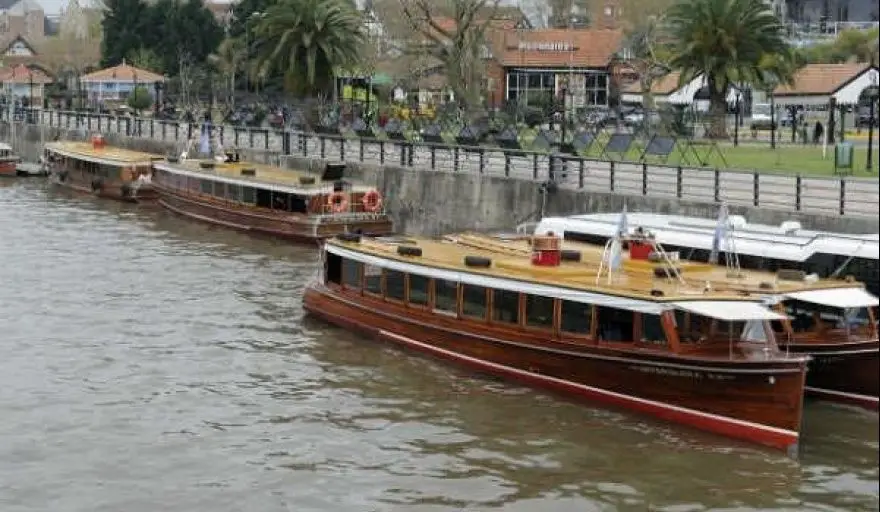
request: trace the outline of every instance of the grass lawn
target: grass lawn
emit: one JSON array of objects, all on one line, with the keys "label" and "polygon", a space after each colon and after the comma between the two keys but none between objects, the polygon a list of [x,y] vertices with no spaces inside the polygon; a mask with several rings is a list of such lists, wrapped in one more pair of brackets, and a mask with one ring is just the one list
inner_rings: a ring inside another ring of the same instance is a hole
[{"label": "grass lawn", "polygon": [[[687,150],[686,145],[681,144],[681,149],[686,150],[684,158],[677,149],[668,157],[667,164],[699,167],[698,161],[703,160],[709,168],[727,169],[820,176],[834,176],[834,160],[833,147],[829,147],[823,160],[821,146],[779,146],[774,150],[765,145],[743,145],[736,147],[729,145],[719,145],[717,151],[707,145],[695,146],[696,156],[693,150]],[[874,148],[873,172],[869,173],[865,168],[867,157],[867,147],[856,146],[854,150],[853,176],[878,178],[878,163],[880,159],[878,148]],[[627,160],[638,161],[641,155],[641,148],[633,148],[625,156]],[[660,159],[647,156],[645,161],[661,163]],[[589,156],[599,157],[601,150],[593,150]]]},{"label": "grass lawn", "polygon": [[[705,168],[768,172],[784,174],[798,174],[813,176],[834,176],[834,147],[829,145],[826,156],[823,160],[821,146],[780,145],[774,150],[769,147],[769,141],[756,142],[746,139],[741,146],[735,147],[730,143],[719,144],[716,151],[711,145],[696,143],[693,150],[688,148],[684,140],[678,143],[685,156],[676,148],[666,161],[666,165],[680,165],[690,167],[701,167],[699,161],[705,162]],[[632,162],[640,161],[644,142],[635,143],[626,154],[603,155],[602,150],[607,142],[608,134],[600,134],[592,146],[586,151],[580,151],[581,156]],[[854,164],[851,176],[878,178],[878,164],[880,164],[880,147],[874,146],[873,172],[868,172],[865,168],[867,157],[867,141],[861,141],[854,147]],[[537,134],[537,130],[523,129],[520,133],[520,145],[526,150],[530,149]],[[455,136],[451,133],[443,133],[443,137],[447,144],[455,144]],[[645,162],[663,164],[662,159],[646,156]],[[349,132],[343,136],[355,138],[356,134]],[[380,131],[378,138],[385,139],[384,133]],[[416,134],[406,134],[411,137]]]}]

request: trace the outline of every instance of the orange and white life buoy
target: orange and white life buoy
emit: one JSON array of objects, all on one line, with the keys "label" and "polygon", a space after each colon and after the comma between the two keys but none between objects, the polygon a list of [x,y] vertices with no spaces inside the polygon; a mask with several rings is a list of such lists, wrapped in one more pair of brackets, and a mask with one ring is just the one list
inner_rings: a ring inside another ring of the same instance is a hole
[{"label": "orange and white life buoy", "polygon": [[380,194],[377,190],[373,189],[364,194],[362,201],[363,207],[365,211],[373,213],[378,212],[382,207],[382,198]]},{"label": "orange and white life buoy", "polygon": [[341,213],[347,211],[349,206],[349,202],[347,194],[340,192],[335,192],[330,195],[329,194],[327,203],[332,213]]}]

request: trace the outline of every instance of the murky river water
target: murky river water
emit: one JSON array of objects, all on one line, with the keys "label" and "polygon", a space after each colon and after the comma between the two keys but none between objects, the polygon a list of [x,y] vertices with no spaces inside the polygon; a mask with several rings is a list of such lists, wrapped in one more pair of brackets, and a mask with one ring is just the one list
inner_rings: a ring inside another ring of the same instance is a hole
[{"label": "murky river water", "polygon": [[625,414],[587,407],[517,386],[479,378],[437,362],[382,346],[304,317],[299,303],[304,286],[315,277],[315,248],[279,244],[184,221],[148,207],[116,204],[50,190],[40,181],[0,181],[0,511],[255,512],[489,511],[696,510],[878,510],[878,415],[818,404],[809,404],[802,460],[795,462],[781,455]]}]

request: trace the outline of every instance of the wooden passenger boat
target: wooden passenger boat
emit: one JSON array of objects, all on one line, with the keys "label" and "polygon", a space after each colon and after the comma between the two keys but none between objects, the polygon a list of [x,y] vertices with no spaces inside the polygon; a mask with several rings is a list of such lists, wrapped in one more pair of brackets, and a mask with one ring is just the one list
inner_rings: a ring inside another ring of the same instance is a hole
[{"label": "wooden passenger boat", "polygon": [[152,162],[163,157],[157,155],[108,146],[100,136],[96,136],[89,142],[62,141],[46,143],[44,150],[44,154],[51,182],[80,192],[92,194],[101,197],[130,202],[152,201],[158,197],[151,184]]},{"label": "wooden passenger boat", "polygon": [[[669,252],[683,280],[695,286],[708,282],[717,290],[761,296],[766,303],[774,304],[777,311],[788,315],[785,320],[773,323],[778,344],[782,350],[811,357],[807,381],[807,393],[818,397],[877,410],[880,390],[880,343],[878,339],[877,314],[878,298],[867,292],[862,285],[850,278],[838,279],[820,279],[800,271],[782,270],[774,272],[735,269],[727,266],[680,260],[677,252]],[[453,237],[459,244],[503,254],[527,255],[531,250],[526,237],[518,237],[464,234]],[[650,260],[648,252],[637,249],[635,241],[622,262],[626,273],[636,276],[654,272],[666,263]],[[566,240],[563,244],[564,250],[578,252],[583,266],[597,268],[601,265],[604,250],[603,246]]]},{"label": "wooden passenger boat", "polygon": [[[851,274],[873,294],[880,294],[880,236],[876,234],[850,234],[805,230],[798,221],[787,221],[777,225],[766,225],[747,222],[743,216],[733,215],[729,217],[731,237],[742,269],[765,270],[791,269],[826,277]],[[628,225],[650,231],[668,252],[677,251],[689,260],[707,262],[710,256],[717,220],[713,219],[675,215],[666,215],[649,212],[628,212]],[[534,234],[540,234],[552,231],[563,235],[566,240],[579,241],[603,245],[614,235],[619,215],[615,213],[597,213],[564,217],[545,217],[534,226]]]},{"label": "wooden passenger boat", "polygon": [[349,235],[328,240],[322,249],[324,278],[307,289],[303,305],[310,314],[363,333],[495,374],[739,439],[794,452],[798,446],[807,358],[779,350],[770,322],[786,318],[746,293],[720,293],[702,283],[698,288],[653,272],[639,277],[617,272],[604,276],[576,261],[575,255],[561,250],[558,237],[546,236],[535,240],[528,255],[487,250],[445,240],[370,238]]},{"label": "wooden passenger boat", "polygon": [[0,178],[7,177],[15,177],[18,175],[17,170],[17,166],[21,159],[13,150],[13,148],[8,144],[4,143],[0,143]]},{"label": "wooden passenger boat", "polygon": [[317,241],[341,233],[357,231],[370,234],[389,234],[393,223],[383,209],[381,196],[375,189],[353,185],[341,179],[344,166],[330,164],[321,176],[313,176],[272,166],[243,162],[231,152],[222,161],[186,159],[157,162],[154,166],[154,184],[160,195],[159,203],[168,210],[190,218],[241,230],[303,241]]}]

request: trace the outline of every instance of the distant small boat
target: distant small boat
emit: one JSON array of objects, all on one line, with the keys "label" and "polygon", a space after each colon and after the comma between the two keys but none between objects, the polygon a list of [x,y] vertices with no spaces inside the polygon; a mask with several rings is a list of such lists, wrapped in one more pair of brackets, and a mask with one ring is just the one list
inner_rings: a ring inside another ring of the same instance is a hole
[{"label": "distant small boat", "polygon": [[89,142],[62,141],[47,143],[44,149],[44,158],[49,169],[49,175],[52,182],[61,186],[100,197],[130,202],[153,201],[157,196],[151,185],[152,167],[153,161],[162,158],[161,156],[116,147],[106,146],[102,137],[96,136]]},{"label": "distant small boat", "polygon": [[17,155],[9,144],[4,143],[0,143],[0,178],[7,177],[15,177],[19,175],[17,168],[18,164],[21,162],[21,158]]},{"label": "distant small boat", "polygon": [[159,204],[168,210],[189,218],[239,230],[301,241],[319,241],[340,233],[351,232],[379,235],[391,233],[393,227],[391,219],[385,212],[379,192],[374,188],[352,184],[343,178],[344,164],[328,164],[322,175],[312,175],[278,167],[241,161],[235,151],[210,159],[171,158],[154,164],[154,186],[159,194]]}]

